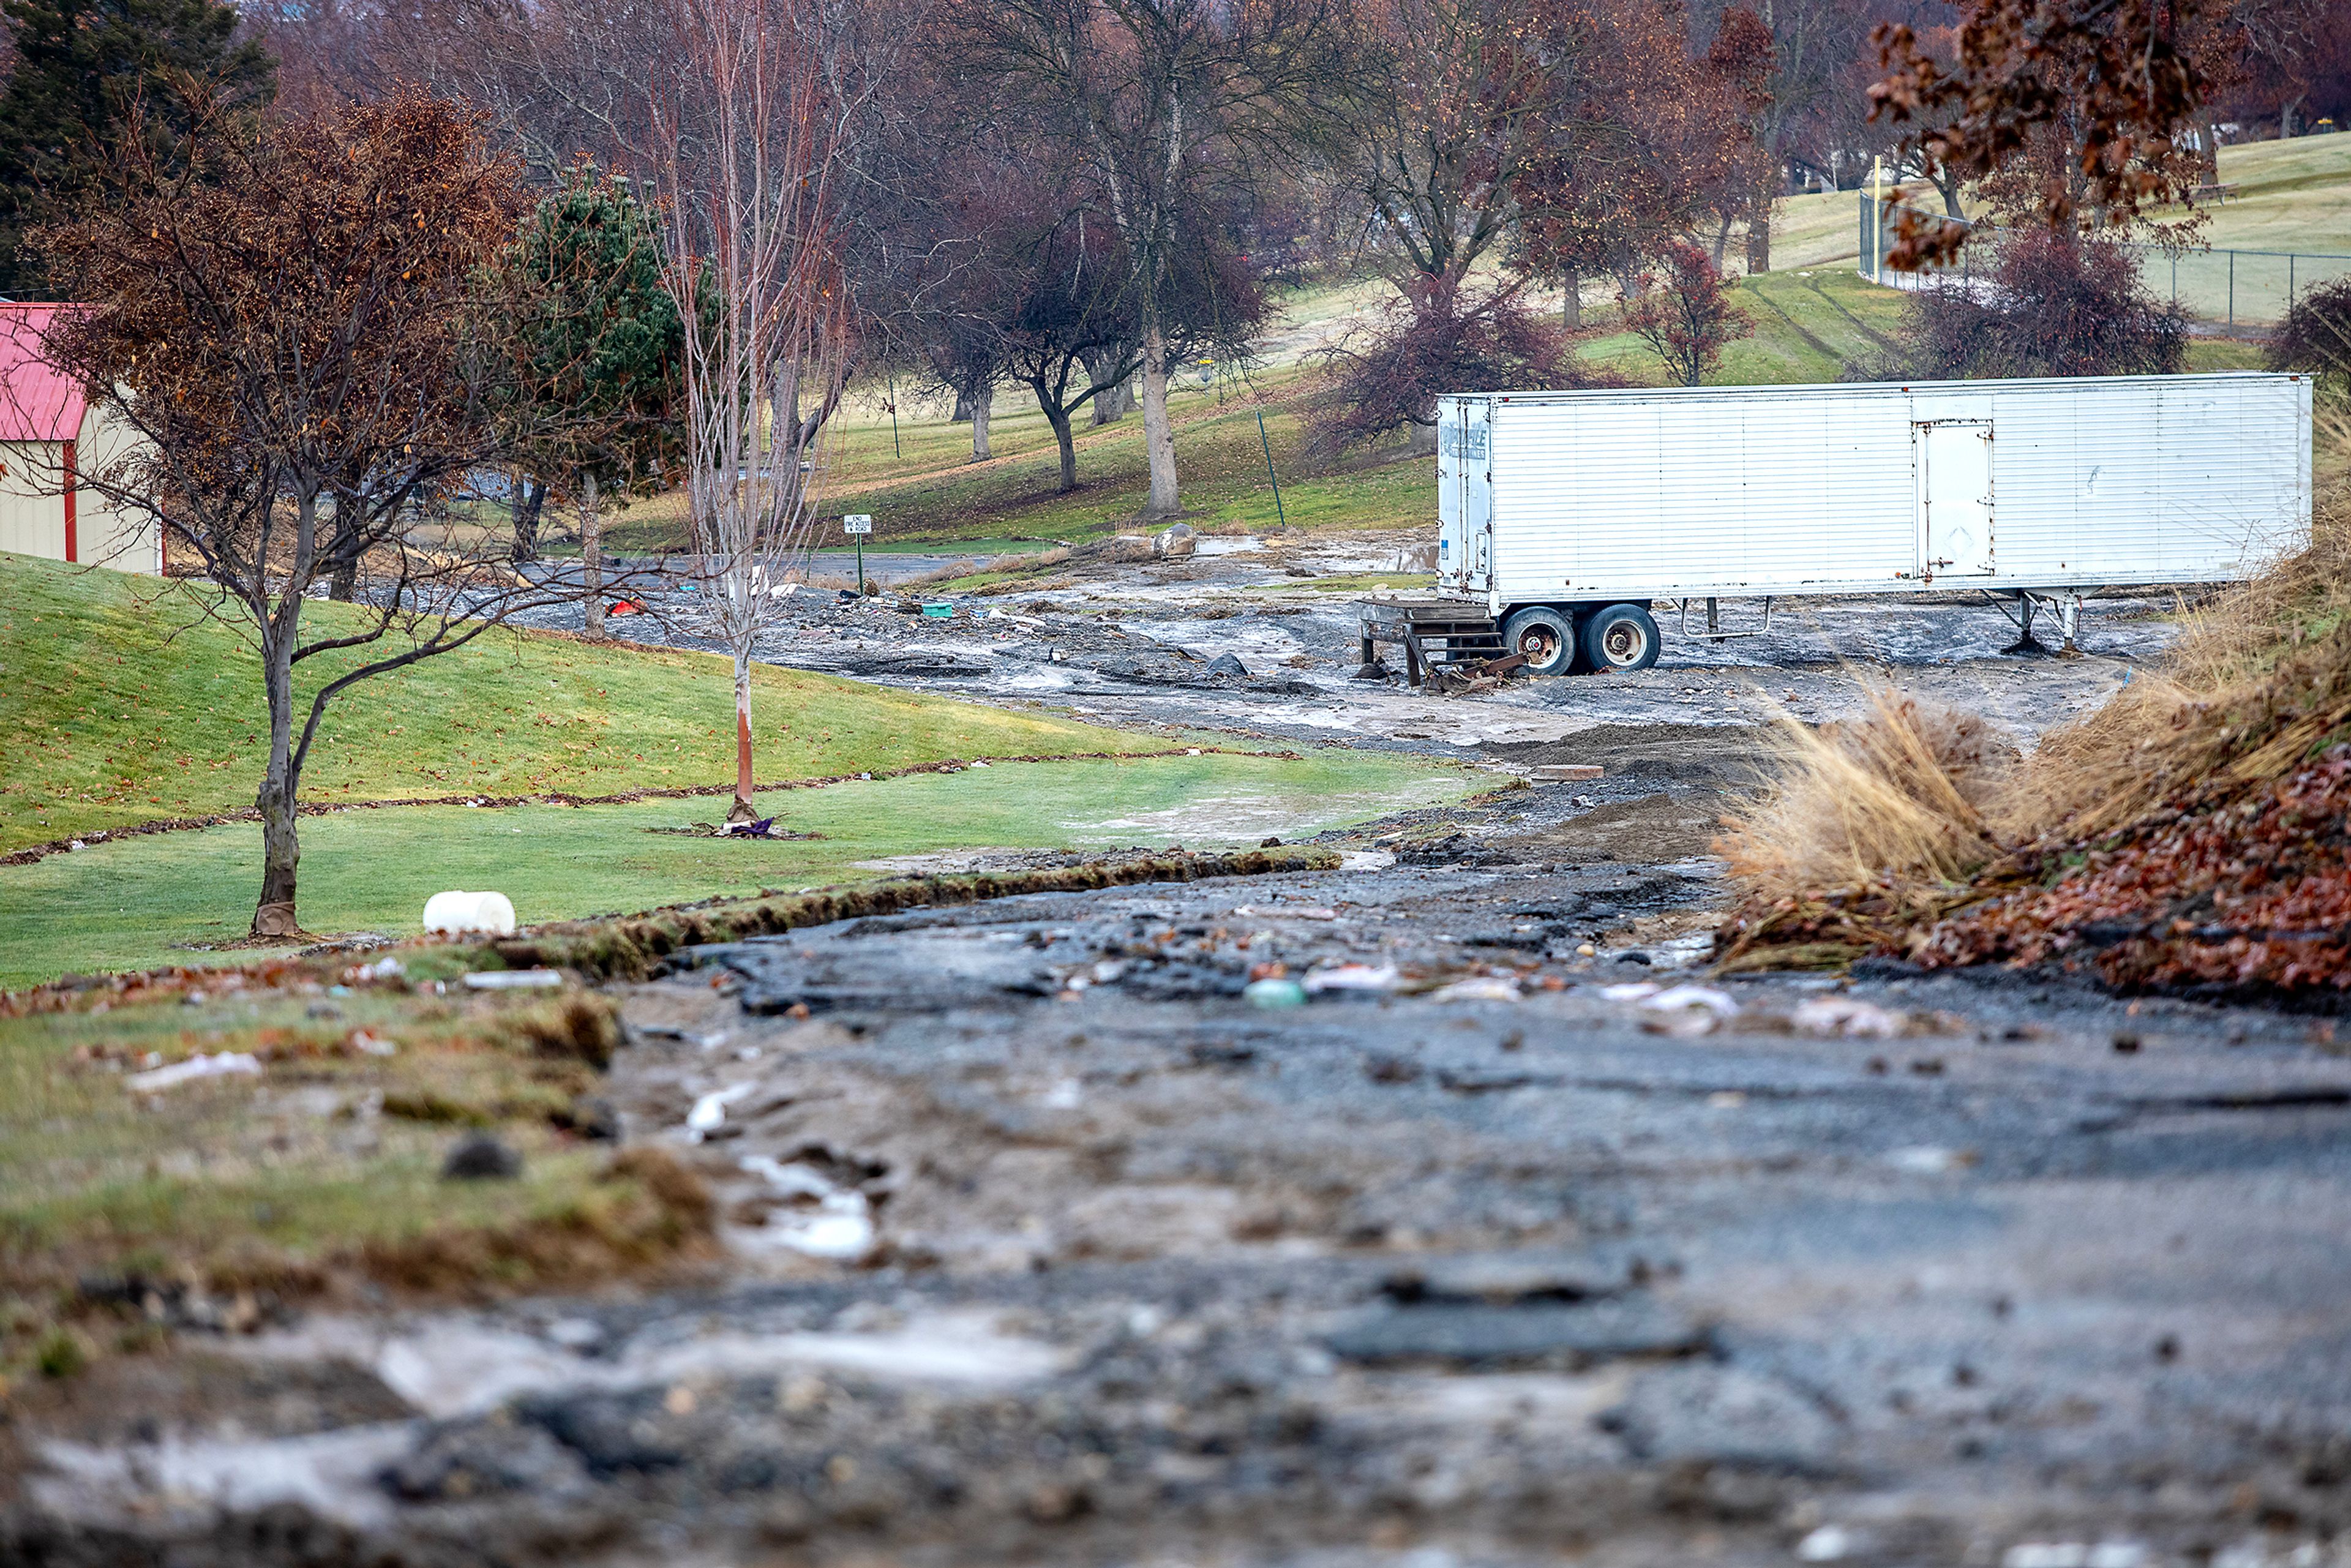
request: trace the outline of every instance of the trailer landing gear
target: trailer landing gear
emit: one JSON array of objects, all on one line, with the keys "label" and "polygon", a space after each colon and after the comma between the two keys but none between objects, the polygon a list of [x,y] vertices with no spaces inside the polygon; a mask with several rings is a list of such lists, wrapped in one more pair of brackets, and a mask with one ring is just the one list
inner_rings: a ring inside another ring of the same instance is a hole
[{"label": "trailer landing gear", "polygon": [[[2020,631],[2017,642],[2000,651],[2002,654],[2023,657],[2081,657],[2075,642],[2082,602],[2081,594],[2070,592],[2061,595],[2037,594],[2032,591],[2018,591],[2013,594],[2017,608],[2011,612],[2005,604],[2000,606]],[[2061,631],[2061,648],[2053,653],[2033,635],[2033,623],[2037,609],[2045,609],[2056,614]]]}]

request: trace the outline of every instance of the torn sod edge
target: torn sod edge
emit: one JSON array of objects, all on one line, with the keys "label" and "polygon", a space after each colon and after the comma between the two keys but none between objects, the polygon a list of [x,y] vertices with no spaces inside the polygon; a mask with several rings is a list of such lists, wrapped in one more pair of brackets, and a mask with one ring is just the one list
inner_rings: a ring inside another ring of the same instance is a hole
[{"label": "torn sod edge", "polygon": [[[534,805],[579,807],[632,803],[647,800],[683,799],[733,795],[735,785],[643,788],[607,795],[581,796],[559,792],[501,796],[465,794],[452,796],[300,802],[295,810],[299,816],[322,816],[352,810],[432,807],[470,807],[503,809]],[[1292,750],[1259,750],[1243,747],[1205,746],[1147,751],[1098,751],[1049,754],[1028,754],[951,759],[893,768],[755,783],[755,791],[821,788],[855,781],[885,780],[917,775],[962,771],[974,764],[1043,763],[1084,760],[1141,760],[1196,754],[1248,756],[1301,761],[1304,754]],[[260,821],[258,809],[249,808],[198,817],[172,818],[99,829],[0,854],[0,866],[26,865],[74,848],[135,836],[193,831]]]},{"label": "torn sod edge", "polygon": [[[849,918],[1040,893],[1091,891],[1120,885],[1338,869],[1341,852],[1320,846],[1285,846],[1220,852],[1174,852],[1012,872],[898,878],[862,886],[835,886],[795,894],[666,906],[630,915],[552,923],[508,937],[465,944],[417,939],[368,951],[371,954],[430,951],[451,955],[464,970],[543,967],[569,969],[590,980],[644,978],[665,956],[685,946],[768,935]],[[266,967],[257,965],[135,970],[68,986],[62,980],[0,995],[0,1017],[64,1009],[75,997],[120,994],[141,986],[214,984],[227,974]],[[278,955],[266,965],[289,979],[337,975],[367,956],[336,952]]]},{"label": "torn sod edge", "polygon": [[1333,849],[1301,846],[1200,854],[1185,852],[999,873],[974,873],[888,881],[863,887],[825,889],[775,898],[667,908],[633,917],[552,924],[485,946],[507,966],[568,968],[590,978],[641,979],[671,954],[691,946],[734,941],[851,918],[1029,894],[1091,891],[1123,885],[1338,868],[1343,857]]}]

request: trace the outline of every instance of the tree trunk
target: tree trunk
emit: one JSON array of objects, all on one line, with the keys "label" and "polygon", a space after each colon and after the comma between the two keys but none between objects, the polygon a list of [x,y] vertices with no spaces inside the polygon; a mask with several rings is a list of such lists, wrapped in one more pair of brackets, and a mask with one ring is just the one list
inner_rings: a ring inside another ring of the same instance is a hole
[{"label": "tree trunk", "polygon": [[1715,270],[1719,274],[1722,271],[1727,251],[1728,242],[1734,219],[1730,213],[1726,212],[1721,214],[1717,235],[1711,248],[1711,258]]},{"label": "tree trunk", "polygon": [[1164,331],[1155,321],[1145,328],[1143,348],[1143,416],[1150,479],[1145,516],[1153,517],[1172,517],[1181,508],[1167,404],[1168,382],[1167,348]]},{"label": "tree trunk", "polygon": [[1123,363],[1123,355],[1098,356],[1088,362],[1090,386],[1103,388],[1092,401],[1092,423],[1096,426],[1115,423],[1133,410],[1133,398],[1128,378],[1122,377],[1113,382],[1109,378]]},{"label": "tree trunk", "polygon": [[755,821],[752,735],[750,700],[750,662],[747,651],[736,653],[734,669],[737,717],[737,761],[736,794],[727,817],[729,823]]},{"label": "tree trunk", "polygon": [[955,404],[951,413],[951,423],[967,423],[972,419],[971,402],[967,394],[959,391],[956,395]]},{"label": "tree trunk", "polygon": [[2280,139],[2292,139],[2294,133],[2295,114],[2302,99],[2297,97],[2283,104],[2280,114]]},{"label": "tree trunk", "polygon": [[601,640],[605,637],[601,546],[601,521],[595,476],[592,473],[582,476],[578,511],[582,549],[586,635],[592,640]]},{"label": "tree trunk", "polygon": [[298,930],[296,904],[299,852],[295,806],[298,782],[292,758],[292,657],[298,618],[298,601],[287,612],[287,625],[263,624],[263,669],[270,729],[268,762],[256,799],[264,833],[265,869],[262,886],[251,928],[253,936],[288,937]]},{"label": "tree trunk", "polygon": [[1767,178],[1760,183],[1750,201],[1746,244],[1746,265],[1748,276],[1753,277],[1769,273],[1771,269],[1771,223],[1777,193],[1776,180]]},{"label": "tree trunk", "polygon": [[358,525],[356,518],[345,518],[345,501],[339,496],[334,504],[334,522],[329,548],[330,572],[329,598],[336,601],[348,602],[354,598],[359,560],[355,535]]},{"label": "tree trunk", "polygon": [[538,526],[546,492],[544,484],[536,482],[528,475],[518,472],[513,477],[512,505],[514,538],[511,558],[515,563],[526,563],[538,559]]},{"label": "tree trunk", "polygon": [[1072,425],[1067,411],[1055,408],[1040,393],[1040,405],[1055,434],[1059,449],[1061,467],[1060,491],[1064,494],[1077,488]]},{"label": "tree trunk", "polygon": [[971,400],[972,445],[971,462],[987,461],[991,455],[989,442],[993,392],[992,387],[974,395]]},{"label": "tree trunk", "polygon": [[1580,330],[1583,325],[1583,312],[1581,298],[1581,277],[1578,272],[1571,270],[1564,275],[1562,325],[1567,330]]},{"label": "tree trunk", "polygon": [[1426,423],[1414,421],[1408,427],[1407,453],[1414,457],[1435,455],[1437,451],[1438,426],[1436,421],[1432,419]]}]

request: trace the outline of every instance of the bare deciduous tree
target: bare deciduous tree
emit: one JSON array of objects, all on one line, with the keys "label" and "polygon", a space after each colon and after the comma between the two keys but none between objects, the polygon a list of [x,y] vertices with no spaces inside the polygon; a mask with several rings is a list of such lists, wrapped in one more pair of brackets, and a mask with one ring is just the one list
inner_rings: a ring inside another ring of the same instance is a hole
[{"label": "bare deciduous tree", "polygon": [[[851,352],[849,295],[836,253],[848,119],[856,110],[825,59],[831,20],[819,0],[673,0],[682,73],[654,95],[652,120],[654,180],[662,200],[663,276],[684,321],[685,465],[690,513],[711,620],[733,659],[737,724],[737,792],[729,821],[754,817],[750,664],[785,568],[811,540],[823,467],[796,410],[803,385],[837,402]],[[769,427],[762,430],[762,402],[773,392]]]},{"label": "bare deciduous tree", "polygon": [[1338,0],[1258,0],[1236,6],[1220,0],[955,0],[942,7],[943,43],[969,74],[993,85],[997,99],[1085,162],[1123,245],[1139,319],[1144,438],[1149,472],[1148,517],[1173,516],[1181,505],[1167,401],[1177,252],[1218,180],[1239,181],[1252,164],[1270,166],[1295,160],[1332,122],[1327,111],[1351,84]]}]

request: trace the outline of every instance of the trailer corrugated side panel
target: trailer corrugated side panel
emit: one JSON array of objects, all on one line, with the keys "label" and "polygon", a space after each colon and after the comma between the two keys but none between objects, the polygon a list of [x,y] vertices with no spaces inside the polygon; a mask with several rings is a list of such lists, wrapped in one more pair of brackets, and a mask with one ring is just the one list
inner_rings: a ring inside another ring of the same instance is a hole
[{"label": "trailer corrugated side panel", "polygon": [[[2306,540],[2309,511],[2307,380],[2233,372],[2214,376],[1509,395],[1473,400],[1492,411],[1489,477],[1467,462],[1464,480],[1492,494],[1498,597],[1510,603],[1566,599],[2001,586],[2064,587],[2234,578]],[[1918,495],[1918,421],[1989,421],[1993,430],[1994,571],[1925,578]]]},{"label": "trailer corrugated side panel", "polygon": [[2309,511],[2306,467],[2309,382],[2286,377],[2230,375],[1999,384],[1993,397],[1970,397],[1954,389],[1920,389],[1912,398],[1912,418],[1980,417],[1993,421],[1998,580],[2038,586],[2224,580],[2246,574],[2304,542]]},{"label": "trailer corrugated side panel", "polygon": [[[1506,596],[1521,584],[1552,598],[1584,584],[1647,580],[1731,580],[1768,592],[1823,580],[1886,580],[1916,568],[1907,426],[1899,417],[1855,418],[1857,398],[1797,394],[1739,398],[1635,398],[1553,403],[1496,402],[1492,464],[1499,571]],[[1898,509],[1886,506],[1889,491],[1902,498]]]}]

